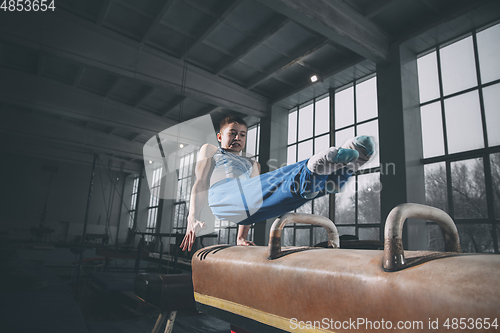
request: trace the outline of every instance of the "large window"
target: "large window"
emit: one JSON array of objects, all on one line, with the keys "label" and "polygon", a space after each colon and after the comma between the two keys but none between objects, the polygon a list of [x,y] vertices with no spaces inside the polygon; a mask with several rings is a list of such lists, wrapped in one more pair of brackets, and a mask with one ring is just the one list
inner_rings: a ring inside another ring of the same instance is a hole
[{"label": "large window", "polygon": [[194,170],[196,158],[194,151],[181,157],[180,161],[180,165],[178,173],[177,191],[176,200],[174,204],[174,216],[173,233],[178,232],[182,234],[186,233],[188,210],[192,187],[194,183]]},{"label": "large window", "polygon": [[[497,25],[473,32],[466,36],[434,48],[419,56],[417,60],[418,68],[424,163],[426,198],[428,204],[442,209],[448,212],[457,224],[463,252],[498,252],[498,243],[499,231],[498,226],[500,198],[500,131],[496,128],[500,122],[500,34],[500,24]],[[444,245],[439,228],[433,223],[429,223],[428,233],[429,249],[441,251]]]},{"label": "large window", "polygon": [[[325,95],[299,106],[291,110],[288,117],[288,136],[287,163],[291,164],[308,158],[315,153],[330,147],[330,97]],[[282,238],[284,246],[310,246],[327,240],[326,231],[321,227],[303,224],[289,224],[284,229]],[[324,196],[320,198],[312,200],[297,209],[296,212],[320,215],[329,217],[329,196]]]},{"label": "large window", "polygon": [[[380,189],[380,174],[381,170],[378,153],[377,152],[373,159],[367,163],[352,177],[340,193],[335,194],[334,207],[334,221],[341,235],[345,234],[357,236],[360,240],[379,240],[381,236]],[[348,139],[361,135],[373,136],[377,145],[376,151],[378,152],[378,116],[376,77],[372,75],[356,81],[351,84],[336,90],[334,97],[334,146],[342,146]],[[389,166],[384,172],[394,172],[394,169]]]},{"label": "large window", "polygon": [[245,152],[246,156],[251,158],[254,160],[259,161],[259,157],[260,135],[260,124],[256,124],[256,125],[249,127],[247,133],[247,138]]},{"label": "large window", "polygon": [[[148,215],[147,219],[146,232],[152,233],[156,232],[156,227],[158,211],[160,194],[161,184],[161,179],[162,167],[153,170],[153,183],[151,188],[151,192],[148,209]],[[150,235],[146,235],[144,239],[148,242],[154,242],[154,237]]]},{"label": "large window", "polygon": [[128,225],[129,229],[133,230],[134,228],[134,224],[136,212],[137,199],[138,193],[139,187],[138,189],[139,179],[139,174],[134,177],[133,183],[131,201],[129,212],[129,220]]}]

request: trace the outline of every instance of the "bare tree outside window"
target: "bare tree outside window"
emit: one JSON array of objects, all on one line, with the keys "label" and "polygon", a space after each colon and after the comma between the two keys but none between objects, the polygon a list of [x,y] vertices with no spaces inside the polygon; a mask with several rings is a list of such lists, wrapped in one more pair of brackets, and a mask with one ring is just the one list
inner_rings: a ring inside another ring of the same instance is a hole
[{"label": "bare tree outside window", "polygon": [[[498,115],[498,89],[500,85],[500,67],[498,62],[500,33],[500,23],[491,27],[472,32],[463,38],[443,46],[439,46],[427,51],[417,59],[420,94],[425,181],[425,192],[427,204],[447,211],[456,222],[463,252],[492,253],[499,253],[499,244],[500,233],[497,221],[500,219],[500,154],[498,150],[500,141],[495,120],[500,119]],[[441,232],[436,224],[428,222],[428,246],[430,250],[443,250],[444,245]]]}]

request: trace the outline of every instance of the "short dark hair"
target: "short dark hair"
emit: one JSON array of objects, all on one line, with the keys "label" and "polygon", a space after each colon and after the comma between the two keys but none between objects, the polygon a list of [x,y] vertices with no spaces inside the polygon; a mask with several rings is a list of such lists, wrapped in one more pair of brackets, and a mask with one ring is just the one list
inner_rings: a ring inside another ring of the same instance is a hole
[{"label": "short dark hair", "polygon": [[232,115],[229,115],[222,119],[219,126],[219,132],[220,132],[228,125],[232,123],[237,123],[246,126],[248,129],[248,126],[244,120],[240,117]]}]

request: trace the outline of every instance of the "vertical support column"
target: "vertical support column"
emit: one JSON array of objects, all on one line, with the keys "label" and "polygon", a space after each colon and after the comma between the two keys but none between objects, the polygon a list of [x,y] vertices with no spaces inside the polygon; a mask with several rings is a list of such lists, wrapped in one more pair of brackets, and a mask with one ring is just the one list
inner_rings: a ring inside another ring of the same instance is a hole
[{"label": "vertical support column", "polygon": [[[286,164],[287,157],[288,117],[288,109],[275,105],[271,107],[270,116],[261,119],[260,128],[260,144],[259,148],[260,152],[259,162],[261,165],[261,173],[273,171]],[[269,235],[269,231],[274,219],[270,219],[265,222],[260,222],[255,225],[254,230],[254,240],[257,245],[267,246]]]},{"label": "vertical support column", "polygon": [[[424,173],[421,161],[423,154],[418,88],[418,83],[416,55],[403,45],[394,45],[391,49],[389,64],[377,66],[377,79],[379,122],[379,135],[382,189],[381,194],[381,211],[382,223],[385,224],[385,220],[392,208],[399,204],[407,202],[418,203],[425,203]],[[416,249],[423,250],[427,249],[427,224],[409,220],[403,231],[403,243],[410,249]],[[395,164],[395,173],[387,166]]]},{"label": "vertical support column", "polygon": [[94,153],[93,158],[93,162],[89,187],[89,189],[86,208],[82,236],[81,242],[80,253],[77,269],[77,275],[76,282],[78,283],[80,282],[82,266],[83,258],[85,249],[85,245],[86,232],[88,223],[88,219],[92,194],[93,185],[97,155],[98,154]]}]

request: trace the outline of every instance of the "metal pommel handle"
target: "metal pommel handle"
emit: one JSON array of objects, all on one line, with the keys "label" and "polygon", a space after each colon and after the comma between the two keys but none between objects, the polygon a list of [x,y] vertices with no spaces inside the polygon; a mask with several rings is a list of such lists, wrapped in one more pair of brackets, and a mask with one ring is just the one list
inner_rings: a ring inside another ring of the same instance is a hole
[{"label": "metal pommel handle", "polygon": [[408,203],[399,205],[392,209],[387,218],[385,228],[384,258],[383,265],[384,269],[388,271],[397,271],[405,266],[404,250],[402,240],[402,233],[404,222],[409,218],[414,218],[427,220],[435,222],[439,225],[443,233],[445,244],[445,252],[452,252],[461,253],[459,238],[457,229],[455,223],[447,213],[435,207],[412,203]]},{"label": "metal pommel handle", "polygon": [[323,227],[327,230],[328,238],[328,246],[334,248],[340,248],[340,241],[337,228],[331,220],[325,217],[311,214],[292,213],[288,213],[276,219],[271,227],[270,232],[268,250],[267,255],[269,259],[276,259],[281,253],[281,237],[284,226],[290,223],[300,223],[317,225]]}]

